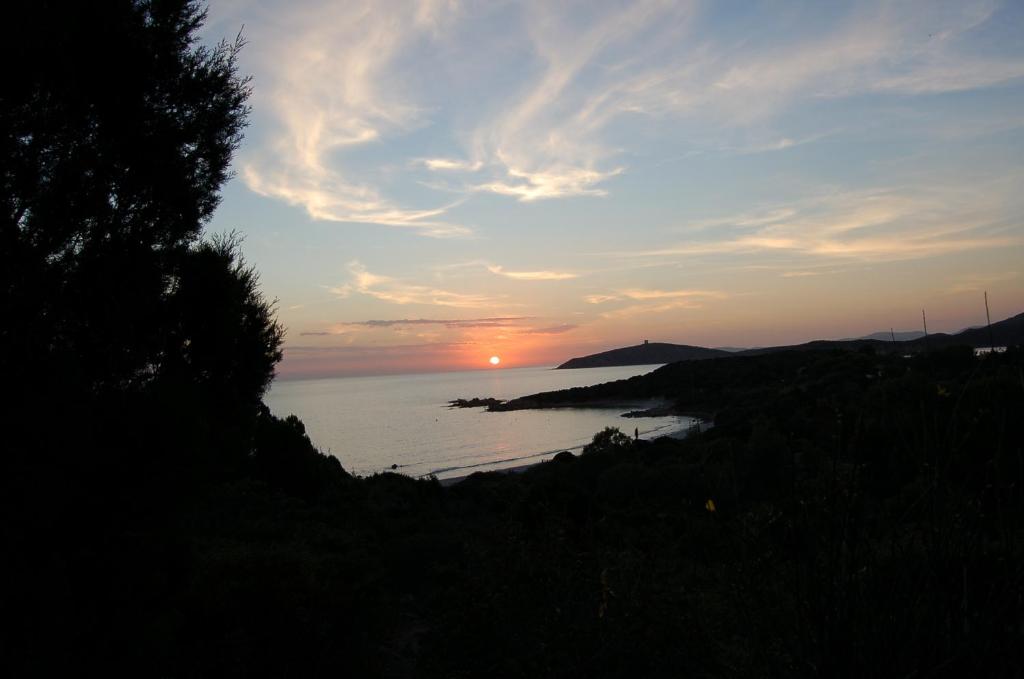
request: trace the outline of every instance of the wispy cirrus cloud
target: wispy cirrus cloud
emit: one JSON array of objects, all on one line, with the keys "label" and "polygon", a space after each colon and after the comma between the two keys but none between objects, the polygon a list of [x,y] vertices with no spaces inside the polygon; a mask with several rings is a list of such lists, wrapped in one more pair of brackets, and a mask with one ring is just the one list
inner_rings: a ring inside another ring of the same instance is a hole
[{"label": "wispy cirrus cloud", "polygon": [[520,270],[508,269],[504,266],[496,264],[484,259],[476,259],[467,261],[447,264],[435,267],[435,271],[439,276],[461,271],[485,270],[492,274],[519,281],[557,281],[574,279],[580,277],[580,273],[547,269],[529,270]]},{"label": "wispy cirrus cloud", "polygon": [[698,290],[667,290],[630,289],[621,291],[621,296],[630,299],[643,301],[647,300],[664,299],[701,298],[708,298],[721,299],[729,296],[725,293],[720,291]]},{"label": "wispy cirrus cloud", "polygon": [[295,173],[284,171],[261,172],[254,164],[243,166],[242,176],[250,190],[260,195],[281,199],[289,204],[303,207],[313,219],[335,222],[360,223],[409,228],[422,235],[439,238],[470,236],[472,230],[465,226],[437,219],[457,203],[453,203],[439,208],[416,210],[399,208],[382,199],[373,188],[347,184],[340,176],[328,171],[316,176],[304,176],[305,170]]},{"label": "wispy cirrus cloud", "polygon": [[579,324],[535,325],[534,318],[526,316],[506,316],[454,319],[415,318],[411,319],[375,319],[360,321],[345,321],[332,324],[328,330],[302,332],[299,336],[321,336],[346,335],[354,332],[380,330],[395,330],[402,336],[411,334],[405,331],[410,328],[420,337],[435,336],[421,333],[420,329],[433,327],[458,333],[463,337],[472,337],[471,333],[478,330],[493,330],[512,335],[557,335],[567,333],[579,328]]},{"label": "wispy cirrus cloud", "polygon": [[345,326],[359,326],[371,328],[387,328],[399,326],[414,326],[435,325],[453,329],[458,328],[500,328],[509,327],[528,319],[528,317],[517,316],[513,317],[496,317],[461,319],[411,319],[377,320],[358,321],[339,324]]},{"label": "wispy cirrus cloud", "polygon": [[[541,70],[539,76],[523,96],[499,116],[480,125],[473,136],[472,153],[503,170],[490,181],[473,184],[472,189],[514,197],[525,202],[571,196],[603,196],[608,192],[600,185],[623,171],[621,166],[606,164],[615,152],[598,137],[601,130],[620,112],[608,103],[616,82],[608,83],[606,74],[589,88],[580,84],[595,72],[595,62],[644,33],[657,20],[672,24],[688,13],[663,2],[642,1],[612,8],[603,7],[585,18],[553,3],[531,3],[525,9],[528,37]],[[638,58],[637,53],[624,58]]]},{"label": "wispy cirrus cloud", "polygon": [[796,138],[783,136],[767,140],[753,142],[738,146],[725,145],[719,148],[720,152],[741,155],[750,155],[782,151],[814,143],[827,138],[834,133],[822,132]]},{"label": "wispy cirrus cloud", "polygon": [[702,309],[705,304],[693,299],[685,298],[646,304],[636,304],[609,311],[602,312],[601,317],[607,319],[627,318],[639,315],[650,314],[659,314],[681,309]]},{"label": "wispy cirrus cloud", "polygon": [[567,333],[577,329],[581,326],[577,324],[562,324],[558,325],[545,327],[524,329],[520,331],[521,334],[532,335],[557,335]]},{"label": "wispy cirrus cloud", "polygon": [[474,172],[480,169],[483,164],[481,161],[472,161],[449,158],[422,158],[417,160],[413,163],[434,171],[453,171]]},{"label": "wispy cirrus cloud", "polygon": [[531,202],[536,200],[572,196],[606,196],[608,191],[597,187],[598,184],[621,173],[623,168],[617,168],[604,172],[593,169],[567,166],[549,166],[543,170],[530,171],[511,166],[506,169],[509,179],[522,181],[497,180],[472,186],[471,191],[488,192],[514,197],[524,202]]},{"label": "wispy cirrus cloud", "polygon": [[403,134],[424,124],[424,109],[401,95],[403,78],[391,70],[394,60],[412,45],[437,33],[447,14],[456,13],[447,3],[388,0],[369,5],[320,3],[261,22],[256,29],[262,45],[259,68],[263,82],[256,90],[257,106],[269,112],[257,145],[243,152],[241,178],[252,191],[304,208],[312,218],[326,221],[364,223],[407,228],[431,237],[467,236],[471,229],[443,218],[453,205],[412,209],[384,196],[375,184],[354,179],[343,160],[352,150],[380,142],[387,134]]},{"label": "wispy cirrus cloud", "polygon": [[516,271],[506,270],[504,267],[496,265],[488,265],[487,268],[491,273],[516,280],[539,281],[567,280],[577,278],[577,274],[565,272],[543,270],[533,271]]},{"label": "wispy cirrus cloud", "polygon": [[396,278],[372,273],[358,261],[354,261],[349,264],[350,281],[328,289],[338,297],[346,297],[354,293],[364,294],[384,301],[402,305],[415,304],[462,308],[490,308],[498,305],[499,300],[491,296],[474,293],[466,293],[410,283]]},{"label": "wispy cirrus cloud", "polygon": [[722,300],[730,296],[727,292],[712,290],[693,290],[689,289],[669,290],[634,288],[621,290],[608,294],[588,295],[583,300],[590,304],[601,305],[617,302],[629,302],[626,306],[600,313],[602,318],[610,319],[631,317],[636,315],[662,313],[679,309],[701,309],[707,300]]},{"label": "wispy cirrus cloud", "polygon": [[[728,137],[728,125],[741,127],[765,121],[801,102],[879,93],[908,96],[986,88],[1024,76],[1024,60],[971,52],[961,38],[990,19],[997,4],[985,1],[894,5],[882,2],[864,2],[839,15],[830,24],[815,32],[796,32],[782,21],[776,33],[784,38],[774,44],[757,41],[715,42],[695,36],[693,28],[704,16],[695,3],[640,2],[612,7],[596,5],[589,21],[555,3],[534,4],[526,11],[529,37],[541,66],[539,77],[515,105],[479,126],[472,140],[472,157],[503,171],[489,181],[472,183],[470,190],[503,194],[525,202],[558,197],[607,195],[606,182],[626,170],[616,159],[622,150],[606,140],[608,129],[627,115],[651,120],[684,118],[709,123]],[[819,130],[745,145],[723,144],[720,151],[745,154],[784,150],[820,140],[831,132]]]},{"label": "wispy cirrus cloud", "polygon": [[[701,123],[703,132],[729,139],[739,130],[762,124],[799,105],[829,99],[874,94],[913,96],[987,88],[1024,77],[1024,61],[1017,55],[979,49],[969,38],[992,18],[1000,4],[987,0],[894,3],[866,0],[825,14],[813,31],[776,8],[754,4],[747,9],[775,40],[754,40],[715,34],[729,10],[704,3],[645,0],[625,4],[595,1],[583,9],[562,3],[531,2],[510,6],[466,5],[446,0],[381,0],[371,3],[313,2],[286,14],[240,1],[214,13],[219,25],[237,16],[260,50],[243,54],[260,76],[255,91],[258,128],[241,156],[241,177],[252,191],[304,208],[313,219],[399,227],[434,237],[465,236],[472,229],[449,216],[456,204],[438,200],[424,206],[392,189],[396,155],[402,168],[463,176],[463,183],[436,187],[467,194],[493,193],[528,202],[567,197],[608,195],[610,180],[628,170],[622,159],[628,150],[611,130],[624,121],[644,127],[684,120]],[[725,152],[752,153],[783,150],[815,141],[829,132],[771,133],[770,125],[763,141],[718,144]],[[427,127],[446,142],[428,153],[406,139]],[[421,86],[424,64],[433,68],[432,88]]]},{"label": "wispy cirrus cloud", "polygon": [[611,253],[606,256],[645,259],[727,254],[784,253],[819,259],[840,259],[885,262],[929,258],[957,252],[1013,246],[1024,243],[1024,236],[1012,228],[1006,203],[1014,201],[1012,178],[1003,177],[988,186],[938,186],[832,192],[784,205],[773,206],[696,224],[690,240],[654,249]]},{"label": "wispy cirrus cloud", "polygon": [[675,299],[724,299],[730,295],[722,291],[706,290],[691,290],[687,289],[675,290],[641,289],[635,288],[617,291],[611,294],[599,295],[588,295],[583,299],[590,304],[601,304],[614,301],[629,300],[641,301]]}]

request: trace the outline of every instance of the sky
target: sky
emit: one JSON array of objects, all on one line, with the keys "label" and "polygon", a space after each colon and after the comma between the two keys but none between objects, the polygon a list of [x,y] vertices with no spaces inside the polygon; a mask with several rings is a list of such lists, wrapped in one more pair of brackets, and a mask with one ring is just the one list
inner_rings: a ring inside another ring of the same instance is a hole
[{"label": "sky", "polygon": [[649,340],[706,346],[752,347],[920,328],[923,308],[931,331],[954,331],[984,322],[984,290],[995,321],[1024,311],[1024,5],[1019,1],[691,2],[525,2],[434,0],[325,1],[211,0],[203,42],[245,36],[239,69],[252,76],[251,121],[209,232],[238,231],[287,332],[279,378],[486,369],[490,356],[501,356],[499,368],[557,364],[568,358]]}]

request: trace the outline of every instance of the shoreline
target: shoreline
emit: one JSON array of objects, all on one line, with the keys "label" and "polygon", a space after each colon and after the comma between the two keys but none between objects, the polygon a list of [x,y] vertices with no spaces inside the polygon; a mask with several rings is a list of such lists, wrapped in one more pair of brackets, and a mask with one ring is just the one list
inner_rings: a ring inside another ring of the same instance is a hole
[{"label": "shoreline", "polygon": [[[475,474],[520,474],[534,467],[550,462],[550,460],[539,460],[539,461],[527,463],[506,468],[476,471],[467,474],[440,479],[436,479],[442,487],[450,487],[456,485]],[[700,433],[714,427],[714,423],[711,419],[694,418],[698,420],[689,426],[680,428],[652,438],[640,438],[645,441],[652,441],[662,438],[683,439],[695,432]],[[567,450],[551,454],[556,455],[562,452],[569,452],[574,455],[578,456],[582,453],[576,453],[571,450]],[[432,476],[428,474],[417,478],[422,479],[428,479]]]}]

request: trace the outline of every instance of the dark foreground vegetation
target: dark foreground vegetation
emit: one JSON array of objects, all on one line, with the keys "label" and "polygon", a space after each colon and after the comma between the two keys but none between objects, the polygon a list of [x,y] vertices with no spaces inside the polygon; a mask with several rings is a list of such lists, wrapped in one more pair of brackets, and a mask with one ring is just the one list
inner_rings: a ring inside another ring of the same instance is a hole
[{"label": "dark foreground vegetation", "polygon": [[1020,676],[1024,635],[1022,584],[1024,354],[1018,349],[978,359],[966,348],[932,350],[908,359],[864,351],[794,352],[673,364],[628,388],[714,416],[715,429],[682,441],[633,442],[615,430],[602,431],[579,459],[568,454],[519,475],[475,475],[450,488],[393,474],[356,479],[312,446],[297,418],[274,418],[262,404],[284,332],[232,239],[203,237],[245,122],[248,83],[235,72],[238,42],[204,50],[192,41],[203,15],[194,2],[32,3],[4,9],[3,63],[16,64],[1,98],[0,367],[8,400],[0,415],[4,577],[0,593],[0,668],[4,676],[92,675],[179,676]]},{"label": "dark foreground vegetation", "polygon": [[[277,420],[261,410],[247,459],[229,472],[171,488],[122,470],[113,486],[98,473],[76,478],[56,469],[50,494],[24,500],[33,512],[19,515],[10,559],[20,565],[4,610],[17,615],[19,633],[5,640],[5,660],[21,671],[94,666],[127,668],[161,675],[552,676],[1013,676],[1021,673],[1024,613],[1024,456],[1024,351],[977,358],[965,347],[905,359],[858,353],[808,353],[698,362],[717,367],[715,429],[683,440],[634,441],[613,429],[601,433],[579,458],[565,453],[522,474],[477,474],[449,488],[392,474],[356,479],[312,448],[297,419]],[[163,447],[149,440],[137,454]]]}]

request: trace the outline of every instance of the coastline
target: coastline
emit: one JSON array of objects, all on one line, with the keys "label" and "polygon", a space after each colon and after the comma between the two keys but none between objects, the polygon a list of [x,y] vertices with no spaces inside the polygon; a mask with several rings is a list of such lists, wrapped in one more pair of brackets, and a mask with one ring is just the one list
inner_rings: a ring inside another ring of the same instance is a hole
[{"label": "coastline", "polygon": [[[551,460],[539,460],[539,461],[527,463],[511,467],[484,471],[477,471],[462,475],[449,477],[437,480],[442,487],[450,487],[456,485],[475,474],[519,474],[539,465],[545,464]],[[695,418],[696,422],[650,438],[642,438],[640,440],[651,441],[663,438],[682,439],[694,432],[698,433],[706,431],[714,427],[714,423],[711,419]],[[431,478],[431,473],[418,478],[425,479]],[[571,450],[564,451],[577,456],[581,453],[576,453]],[[552,453],[542,453],[539,455],[544,455]],[[691,415],[687,417],[695,417]]]},{"label": "coastline", "polygon": [[[454,397],[508,399],[524,394],[574,389],[643,376],[650,368],[627,367],[562,372],[547,368],[522,368],[408,376],[399,375],[280,383],[268,399],[268,407],[282,418],[292,413],[301,418],[312,441],[323,450],[336,456],[350,473],[363,477],[392,470],[418,479],[432,473],[441,478],[467,474],[478,469],[507,468],[548,458],[559,452],[589,443],[594,433],[608,426],[645,430],[660,429],[659,434],[686,424],[675,418],[627,421],[617,416],[635,407],[619,409],[589,408],[489,413],[482,407],[447,409]],[[645,406],[650,399],[629,399],[625,406]]]}]

